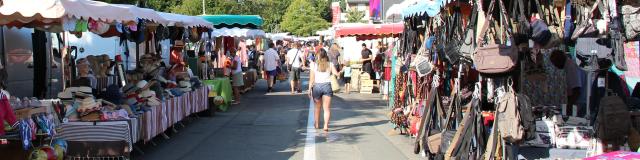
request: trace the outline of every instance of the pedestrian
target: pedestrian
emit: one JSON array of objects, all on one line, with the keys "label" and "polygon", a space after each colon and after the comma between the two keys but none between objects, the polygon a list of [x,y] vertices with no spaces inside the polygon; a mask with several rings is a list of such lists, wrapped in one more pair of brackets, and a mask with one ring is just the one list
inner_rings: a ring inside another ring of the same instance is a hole
[{"label": "pedestrian", "polygon": [[343,79],[345,84],[345,93],[349,94],[350,93],[351,77],[352,75],[350,63],[348,58],[345,58],[344,61],[343,65],[344,65],[343,69],[341,71],[343,75]]},{"label": "pedestrian", "polygon": [[333,94],[330,76],[339,74],[333,64],[332,65],[330,61],[327,53],[325,49],[320,49],[318,55],[317,53],[316,62],[311,65],[309,88],[309,95],[313,100],[315,105],[314,124],[315,128],[319,130],[319,122],[320,110],[322,106],[324,113],[324,122],[323,129],[326,133],[329,127],[328,126],[331,113],[330,111],[331,99]]},{"label": "pedestrian", "polygon": [[[567,87],[566,96],[567,94],[567,113],[573,113],[573,105],[577,105],[577,101],[578,101],[582,93],[581,92],[582,87],[584,86],[582,82],[582,78],[584,75],[584,71],[580,69],[578,65],[562,51],[558,50],[553,50],[549,58],[551,62],[556,68],[564,71],[566,75],[566,79],[565,83]],[[581,109],[577,107],[578,111],[575,112],[580,114]]]},{"label": "pedestrian", "polygon": [[363,64],[362,68],[363,72],[365,72],[369,74],[371,79],[373,80],[375,77],[375,73],[373,69],[372,63],[372,59],[373,59],[371,50],[367,48],[366,44],[364,43],[362,43],[361,59],[361,63]]},{"label": "pedestrian", "polygon": [[289,66],[289,74],[291,86],[291,93],[295,95],[295,92],[301,93],[300,75],[301,71],[302,63],[302,58],[301,58],[303,53],[301,53],[300,45],[297,43],[293,43],[292,45],[293,47],[287,52],[286,59],[287,66]]},{"label": "pedestrian", "polygon": [[277,73],[277,68],[280,60],[277,52],[274,48],[274,44],[272,42],[268,44],[269,49],[266,50],[264,54],[264,64],[263,68],[267,75],[268,88],[267,92],[271,92],[273,91],[273,87]]},{"label": "pedestrian", "polygon": [[242,69],[242,61],[240,55],[241,51],[236,51],[238,52],[231,52],[232,63],[230,69],[231,67],[232,73],[231,71],[232,81],[233,90],[234,98],[234,102],[231,104],[239,104],[240,102],[240,88],[244,86],[244,81]]}]

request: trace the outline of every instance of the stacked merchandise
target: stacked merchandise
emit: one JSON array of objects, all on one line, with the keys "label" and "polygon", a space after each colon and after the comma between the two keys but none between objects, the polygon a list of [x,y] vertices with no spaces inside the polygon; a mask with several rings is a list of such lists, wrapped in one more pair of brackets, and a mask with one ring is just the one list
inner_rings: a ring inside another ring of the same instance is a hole
[{"label": "stacked merchandise", "polygon": [[632,22],[639,13],[640,4],[631,1],[597,0],[593,1],[517,0],[494,0],[480,1],[467,1],[424,3],[424,11],[405,14],[404,31],[397,44],[393,58],[390,102],[391,108],[390,114],[391,120],[396,129],[415,138],[415,152],[432,158],[457,159],[489,159],[498,158],[515,159],[518,155],[518,147],[525,146],[590,149],[597,145],[604,145],[604,152],[625,149],[635,150],[637,145],[633,140],[637,134],[632,134],[628,106],[634,103],[624,79],[633,80],[614,72],[633,76],[638,69],[637,62],[628,64],[629,51],[625,51],[625,45],[640,39]]}]

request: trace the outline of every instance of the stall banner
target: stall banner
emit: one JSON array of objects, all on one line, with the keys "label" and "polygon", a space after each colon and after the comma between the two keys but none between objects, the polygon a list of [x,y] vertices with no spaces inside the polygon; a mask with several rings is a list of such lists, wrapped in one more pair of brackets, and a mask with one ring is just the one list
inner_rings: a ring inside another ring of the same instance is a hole
[{"label": "stall banner", "polygon": [[596,160],[611,159],[615,160],[620,159],[640,159],[640,153],[636,152],[618,151],[614,152],[607,153],[600,155],[583,159],[584,160]]},{"label": "stall banner", "polygon": [[340,2],[332,2],[331,6],[332,12],[332,24],[335,25],[339,23],[340,23],[341,13]]}]

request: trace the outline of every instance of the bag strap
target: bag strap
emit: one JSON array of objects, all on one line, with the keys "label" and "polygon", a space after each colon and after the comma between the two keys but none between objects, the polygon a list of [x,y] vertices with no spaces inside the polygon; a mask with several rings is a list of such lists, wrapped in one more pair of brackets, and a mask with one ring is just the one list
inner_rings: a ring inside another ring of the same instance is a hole
[{"label": "bag strap", "polygon": [[[465,36],[463,39],[463,43],[467,45],[473,45],[475,41],[473,37],[475,36],[474,30],[475,32],[475,26],[477,25],[478,17],[478,5],[473,5],[472,11],[471,14],[471,20],[468,24],[465,30],[465,33],[470,32],[472,33],[471,39],[466,37],[469,34],[462,35]],[[467,39],[469,39],[468,43],[467,40]]]},{"label": "bag strap", "polygon": [[[483,41],[486,34],[489,28],[489,26],[493,19],[492,13],[495,8],[495,1],[498,1],[500,8],[500,15],[504,18],[500,18],[500,22],[501,20],[503,24],[502,23],[501,27],[506,30],[508,35],[511,36],[514,35],[511,33],[511,29],[508,27],[505,26],[509,24],[507,21],[507,19],[509,19],[508,15],[506,15],[506,8],[505,8],[503,3],[502,0],[492,0],[487,13],[487,17],[484,25],[481,31],[481,34],[479,38],[479,41]],[[483,44],[479,42],[478,42],[478,44]],[[509,37],[509,38],[510,39],[512,37]]]}]

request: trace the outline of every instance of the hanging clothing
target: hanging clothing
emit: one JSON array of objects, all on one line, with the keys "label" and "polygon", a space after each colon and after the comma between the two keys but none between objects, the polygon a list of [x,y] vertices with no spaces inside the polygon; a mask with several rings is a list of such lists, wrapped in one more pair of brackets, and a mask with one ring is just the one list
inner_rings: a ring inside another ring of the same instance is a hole
[{"label": "hanging clothing", "polygon": [[[12,125],[16,123],[17,121],[17,119],[9,102],[8,96],[4,94],[0,93],[0,124],[2,124],[6,121],[8,124]],[[5,135],[5,132],[4,127],[0,127],[0,136]]]}]

